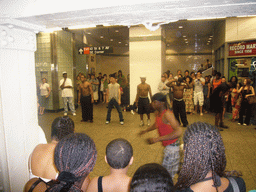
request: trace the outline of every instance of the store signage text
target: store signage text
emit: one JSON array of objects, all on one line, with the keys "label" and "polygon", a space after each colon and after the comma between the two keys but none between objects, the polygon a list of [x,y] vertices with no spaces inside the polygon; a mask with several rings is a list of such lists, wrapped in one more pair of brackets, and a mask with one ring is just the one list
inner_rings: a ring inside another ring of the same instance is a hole
[{"label": "store signage text", "polygon": [[252,55],[256,55],[256,42],[249,42],[247,43],[241,43],[233,44],[229,44],[229,56],[235,56]]},{"label": "store signage text", "polygon": [[113,53],[113,47],[107,46],[99,46],[97,47],[87,47],[79,48],[78,53],[81,54],[100,54]]}]

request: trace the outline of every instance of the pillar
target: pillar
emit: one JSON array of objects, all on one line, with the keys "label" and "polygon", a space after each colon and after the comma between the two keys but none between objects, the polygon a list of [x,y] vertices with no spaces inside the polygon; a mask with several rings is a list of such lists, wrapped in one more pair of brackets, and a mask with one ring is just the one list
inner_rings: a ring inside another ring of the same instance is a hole
[{"label": "pillar", "polygon": [[[0,109],[0,145],[0,162],[1,180],[3,191],[7,191],[18,192],[22,191],[25,184],[28,180],[28,158],[33,149],[39,142],[46,142],[42,129],[38,126],[37,109],[36,84],[35,77],[35,62],[34,53],[36,49],[36,36],[34,30],[39,30],[39,26],[29,24],[12,20],[1,20],[0,25]],[[43,140],[40,140],[41,136]]]},{"label": "pillar", "polygon": [[137,91],[137,85],[141,83],[140,78],[141,75],[145,75],[147,77],[146,82],[150,85],[152,90],[152,95],[158,92],[157,86],[161,80],[161,75],[163,72],[163,66],[165,63],[165,38],[164,31],[161,27],[155,31],[151,31],[143,26],[138,27],[131,27],[129,31],[129,54],[130,60],[129,64],[130,70],[130,102],[132,105],[135,100]]}]

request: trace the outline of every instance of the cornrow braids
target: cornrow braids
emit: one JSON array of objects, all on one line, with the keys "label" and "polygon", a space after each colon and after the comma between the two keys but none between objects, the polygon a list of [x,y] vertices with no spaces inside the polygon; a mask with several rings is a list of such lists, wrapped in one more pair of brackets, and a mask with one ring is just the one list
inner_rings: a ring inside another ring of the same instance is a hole
[{"label": "cornrow braids", "polygon": [[225,151],[224,145],[220,134],[217,128],[211,124],[200,122],[196,122],[189,126],[184,134],[183,141],[184,139],[184,162],[181,169],[178,180],[177,184],[174,186],[178,189],[188,188],[192,185],[201,181],[204,179],[209,171],[212,171],[212,175],[215,187],[220,186],[220,182],[218,178],[225,175],[226,162]]},{"label": "cornrow braids", "polygon": [[52,192],[66,192],[64,191],[74,192],[81,191],[80,187],[83,181],[89,174],[92,171],[95,164],[96,163],[97,153],[94,141],[90,137],[85,134],[81,133],[75,133],[67,136],[62,139],[57,145],[55,149],[54,160],[56,167],[60,173],[57,179],[58,183],[52,186],[49,191]]}]

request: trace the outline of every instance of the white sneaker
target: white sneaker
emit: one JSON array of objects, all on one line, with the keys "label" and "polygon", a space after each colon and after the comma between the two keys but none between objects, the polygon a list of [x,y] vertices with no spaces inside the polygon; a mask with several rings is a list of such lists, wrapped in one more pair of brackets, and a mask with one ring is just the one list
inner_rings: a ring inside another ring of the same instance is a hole
[{"label": "white sneaker", "polygon": [[144,126],[144,122],[142,120],[139,126]]},{"label": "white sneaker", "polygon": [[200,116],[203,116],[203,113],[200,113]]},{"label": "white sneaker", "polygon": [[241,125],[241,123],[238,123],[238,125]]},{"label": "white sneaker", "polygon": [[67,116],[67,113],[64,113],[64,116]]},{"label": "white sneaker", "polygon": [[131,114],[134,115],[135,114],[133,110],[131,110]]},{"label": "white sneaker", "polygon": [[106,120],[106,124],[109,124],[111,122],[107,121]]},{"label": "white sneaker", "polygon": [[120,124],[123,125],[125,123],[122,121],[120,121]]},{"label": "white sneaker", "polygon": [[73,113],[73,116],[76,116],[76,113]]},{"label": "white sneaker", "polygon": [[244,126],[247,126],[247,124],[243,123]]},{"label": "white sneaker", "polygon": [[151,120],[149,118],[147,121],[147,126],[150,126],[151,122]]}]

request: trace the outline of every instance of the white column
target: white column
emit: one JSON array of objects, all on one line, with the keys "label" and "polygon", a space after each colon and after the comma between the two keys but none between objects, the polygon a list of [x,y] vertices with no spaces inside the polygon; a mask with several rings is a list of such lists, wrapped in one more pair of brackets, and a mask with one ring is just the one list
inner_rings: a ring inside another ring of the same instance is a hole
[{"label": "white column", "polygon": [[4,191],[21,192],[25,184],[28,180],[28,157],[34,148],[40,141],[40,133],[42,133],[42,129],[38,126],[37,109],[36,84],[35,77],[35,64],[34,53],[36,49],[36,34],[32,31],[34,27],[30,28],[22,22],[22,26],[15,25],[19,23],[16,20],[14,25],[10,22],[1,22],[0,26],[0,100],[1,104],[0,115],[1,122],[0,127],[1,139],[5,139],[1,144],[0,148],[1,158],[1,168],[6,167],[3,169],[3,175],[5,179]]},{"label": "white column", "polygon": [[161,27],[155,31],[151,31],[146,28],[142,26],[143,27],[131,27],[129,31],[129,47],[130,69],[130,101],[132,105],[136,97],[137,89],[137,85],[141,83],[140,78],[141,75],[145,75],[147,77],[146,82],[150,85],[152,90],[152,95],[158,92],[157,88],[160,81],[161,81],[162,67],[165,62],[165,39],[163,34],[163,30]]}]

